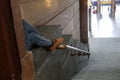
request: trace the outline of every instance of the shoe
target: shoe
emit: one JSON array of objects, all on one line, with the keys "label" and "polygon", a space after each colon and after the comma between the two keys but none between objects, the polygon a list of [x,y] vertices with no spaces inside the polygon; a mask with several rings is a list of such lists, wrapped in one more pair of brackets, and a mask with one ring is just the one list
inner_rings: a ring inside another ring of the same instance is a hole
[{"label": "shoe", "polygon": [[51,51],[54,51],[58,45],[62,43],[63,42],[63,38],[62,37],[55,40],[51,40],[53,41],[52,47],[51,45],[49,49]]},{"label": "shoe", "polygon": [[61,44],[57,46],[56,49],[66,49],[68,47],[64,44]]}]

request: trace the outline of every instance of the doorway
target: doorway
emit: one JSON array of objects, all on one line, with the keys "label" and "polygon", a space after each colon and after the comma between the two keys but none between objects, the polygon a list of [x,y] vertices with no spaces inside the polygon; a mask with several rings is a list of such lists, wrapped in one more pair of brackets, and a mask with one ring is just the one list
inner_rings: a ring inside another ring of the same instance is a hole
[{"label": "doorway", "polygon": [[92,2],[91,17],[91,33],[90,37],[97,38],[116,38],[120,37],[120,30],[119,32],[120,26],[119,27],[120,19],[120,15],[119,17],[120,11],[119,12],[120,8],[120,3],[115,1],[114,12],[115,16],[113,18],[112,10],[113,6],[112,8],[112,2],[110,3],[111,2],[102,3],[100,9],[101,7],[100,12],[100,16],[98,19],[97,12],[95,13],[96,8],[97,10],[97,0]]}]

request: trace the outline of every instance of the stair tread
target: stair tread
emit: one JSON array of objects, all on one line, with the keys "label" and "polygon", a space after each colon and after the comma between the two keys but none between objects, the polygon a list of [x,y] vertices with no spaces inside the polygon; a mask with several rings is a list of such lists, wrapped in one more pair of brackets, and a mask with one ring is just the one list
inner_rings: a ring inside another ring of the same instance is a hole
[{"label": "stair tread", "polygon": [[64,34],[61,36],[65,39],[64,40],[63,44],[67,44],[71,45],[72,44],[71,40],[72,42],[72,37],[71,39],[72,35],[70,34]]},{"label": "stair tread", "polygon": [[85,42],[84,47],[83,49],[87,51],[89,50],[88,44],[86,43]]},{"label": "stair tread", "polygon": [[72,45],[74,47],[76,47],[78,43],[78,39],[74,39]]},{"label": "stair tread", "polygon": [[[55,53],[55,51],[51,53],[52,52],[47,51],[46,49],[42,47],[37,47],[39,48],[34,48],[32,49],[33,53],[34,60],[35,66],[35,71],[39,71],[38,70],[42,65],[45,61],[50,55]],[[40,34],[49,39],[50,38],[56,38],[60,36],[61,34],[61,30],[60,25],[38,25],[40,26],[36,26],[36,28],[40,33]]]},{"label": "stair tread", "polygon": [[[39,48],[36,48],[32,50],[33,51],[33,53],[34,54],[33,57],[34,57],[34,61],[35,61],[35,71],[37,76],[38,75],[41,74],[44,69],[46,65],[49,65],[50,60],[51,60],[57,57],[56,56],[58,56],[58,55],[60,56],[67,52],[67,50],[61,50],[62,51],[56,50],[52,52],[54,55],[50,55],[51,54],[50,52],[45,50],[44,48],[40,47]],[[70,41],[71,41],[71,37],[72,35],[67,35],[66,34],[62,36],[64,38],[64,41],[63,44],[70,44],[71,43]],[[39,57],[39,58],[36,58],[36,57]],[[64,57],[64,60],[65,60],[65,57]],[[56,52],[57,54],[55,54]],[[59,57],[58,57],[59,60]],[[60,53],[60,52],[62,52]],[[61,54],[61,53],[63,53]],[[49,59],[49,61],[48,60]],[[39,54],[38,53],[39,53]],[[59,54],[60,53],[60,54]],[[51,58],[52,57],[52,58]],[[39,62],[38,61],[39,61]]]},{"label": "stair tread", "polygon": [[77,47],[77,48],[82,49],[84,48],[84,44],[82,42],[78,42]]},{"label": "stair tread", "polygon": [[56,38],[61,36],[61,32],[62,30],[60,26],[61,25],[40,25],[35,28],[40,32],[40,34],[46,37],[47,38]]},{"label": "stair tread", "polygon": [[86,43],[78,42],[77,47],[77,48],[88,51],[89,50],[88,43]]}]

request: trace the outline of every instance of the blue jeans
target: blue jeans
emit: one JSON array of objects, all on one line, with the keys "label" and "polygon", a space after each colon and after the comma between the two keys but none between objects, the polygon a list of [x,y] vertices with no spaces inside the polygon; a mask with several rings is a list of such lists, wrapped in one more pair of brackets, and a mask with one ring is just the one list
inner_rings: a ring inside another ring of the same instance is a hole
[{"label": "blue jeans", "polygon": [[52,45],[52,41],[48,39],[47,39],[43,36],[41,36],[39,32],[33,27],[29,24],[28,25],[28,21],[27,23],[24,19],[22,22],[23,24],[25,37],[27,50],[30,50],[32,44],[34,47],[40,47],[40,46],[44,47],[48,47]]}]

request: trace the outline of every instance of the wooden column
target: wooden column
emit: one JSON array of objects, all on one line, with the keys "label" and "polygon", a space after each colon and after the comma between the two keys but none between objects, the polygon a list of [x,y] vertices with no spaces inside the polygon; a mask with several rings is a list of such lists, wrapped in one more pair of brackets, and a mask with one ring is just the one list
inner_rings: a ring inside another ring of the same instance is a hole
[{"label": "wooden column", "polygon": [[97,0],[97,11],[98,19],[100,17],[101,13],[101,0]]},{"label": "wooden column", "polygon": [[91,8],[92,8],[90,3],[93,1],[89,0],[88,0],[89,4],[88,2],[88,21],[89,19],[88,23],[88,27],[90,34],[91,32]]},{"label": "wooden column", "polygon": [[81,42],[86,43],[88,43],[88,0],[79,0],[80,2],[80,38]]},{"label": "wooden column", "polygon": [[112,17],[114,20],[115,16],[115,12],[116,8],[115,0],[111,0],[111,4],[112,2],[111,7],[111,11]]}]

